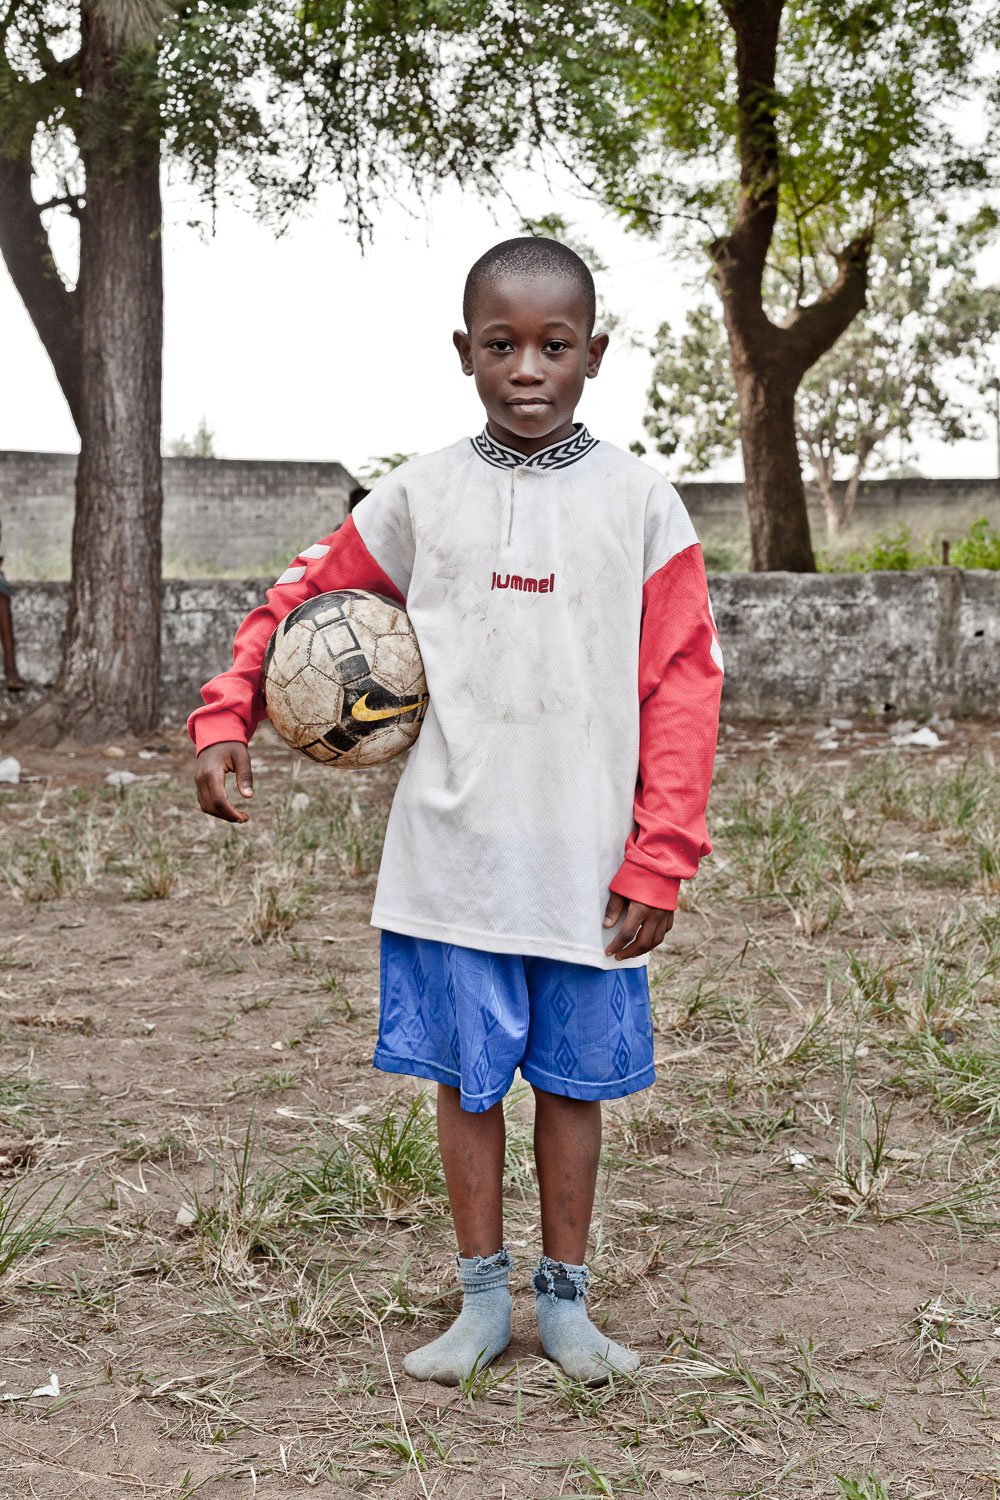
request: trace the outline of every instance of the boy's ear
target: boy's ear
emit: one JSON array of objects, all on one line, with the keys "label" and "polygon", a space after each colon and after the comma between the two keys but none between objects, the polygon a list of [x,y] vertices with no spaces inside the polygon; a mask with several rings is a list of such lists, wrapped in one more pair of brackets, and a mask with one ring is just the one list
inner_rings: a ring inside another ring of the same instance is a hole
[{"label": "boy's ear", "polygon": [[471,356],[471,340],[467,331],[458,329],[453,333],[453,342],[459,356],[463,373],[470,376],[473,374],[473,366]]},{"label": "boy's ear", "polygon": [[609,335],[605,333],[593,336],[589,342],[586,374],[587,378],[594,378],[598,373],[609,343]]}]

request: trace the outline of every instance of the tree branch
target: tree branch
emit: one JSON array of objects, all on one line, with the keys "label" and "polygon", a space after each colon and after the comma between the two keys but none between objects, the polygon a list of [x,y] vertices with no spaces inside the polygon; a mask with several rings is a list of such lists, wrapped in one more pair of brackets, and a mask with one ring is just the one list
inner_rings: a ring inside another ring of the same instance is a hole
[{"label": "tree branch", "polygon": [[865,306],[867,290],[868,269],[873,233],[869,226],[836,255],[838,273],[835,279],[811,304],[796,306],[781,331],[786,355],[803,374],[831,347]]},{"label": "tree branch", "polygon": [[765,262],[777,217],[780,167],[774,96],[777,50],[783,0],[723,0],[726,17],[733,31],[736,47],[738,130],[740,169],[738,200],[730,234],[710,247],[714,260],[724,254],[737,263],[747,292],[753,291],[759,300]]},{"label": "tree branch", "polygon": [[82,215],[85,200],[84,195],[68,193],[51,199],[35,206],[39,215],[46,211],[65,206],[73,216],[79,220]]},{"label": "tree branch", "polygon": [[77,292],[67,290],[60,276],[31,190],[32,172],[29,159],[0,155],[0,252],[39,337],[48,354],[75,423],[79,429],[82,397],[82,362],[80,306]]},{"label": "tree branch", "polygon": [[58,79],[75,85],[79,83],[81,57],[79,51],[61,59],[57,57],[46,39],[43,44],[46,57],[45,64],[45,73],[47,80]]}]

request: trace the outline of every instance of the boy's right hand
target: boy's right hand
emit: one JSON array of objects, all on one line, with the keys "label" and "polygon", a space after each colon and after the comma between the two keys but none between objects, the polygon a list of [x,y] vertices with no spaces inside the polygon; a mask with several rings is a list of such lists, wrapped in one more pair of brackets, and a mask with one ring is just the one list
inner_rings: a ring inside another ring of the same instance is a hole
[{"label": "boy's right hand", "polygon": [[200,808],[206,813],[230,822],[243,823],[248,822],[248,814],[230,804],[226,789],[226,777],[229,772],[234,772],[241,797],[249,799],[253,794],[253,777],[248,747],[241,742],[220,742],[203,749],[197,757],[195,779]]}]

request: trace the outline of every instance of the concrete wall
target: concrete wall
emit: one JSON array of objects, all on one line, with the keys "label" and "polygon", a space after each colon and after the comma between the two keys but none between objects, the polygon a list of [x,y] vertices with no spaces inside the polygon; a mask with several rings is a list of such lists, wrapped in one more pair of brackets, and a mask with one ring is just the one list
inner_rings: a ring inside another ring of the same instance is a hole
[{"label": "concrete wall", "polygon": [[[909,479],[871,480],[861,485],[856,511],[857,520],[866,519],[881,527],[905,520],[919,532],[924,518],[937,525],[947,513],[969,519],[981,514],[993,517],[1000,515],[1000,479]],[[745,524],[743,485],[684,480],[677,484],[696,524],[703,529]],[[818,493],[806,486],[815,541],[820,542],[825,534],[825,521]],[[847,486],[839,482],[835,487],[841,496]]]},{"label": "concrete wall", "polygon": [[[725,713],[731,718],[759,716],[780,719],[851,714],[916,713],[1000,715],[1000,574],[934,567],[908,574],[805,575],[715,575],[710,586],[727,665]],[[270,580],[171,581],[164,584],[163,695],[165,715],[178,718],[197,705],[200,684],[229,664],[234,628],[261,598]],[[37,687],[13,701],[0,689],[0,725],[37,701],[56,669],[68,590],[66,585],[24,584],[15,589],[14,608],[22,673]]]},{"label": "concrete wall", "polygon": [[[190,577],[215,571],[234,574],[274,570],[303,546],[334,528],[346,516],[348,492],[355,482],[340,463],[165,458],[164,557],[168,576]],[[72,521],[75,457],[71,455],[0,451],[0,520],[9,576],[41,577],[61,558],[65,577]],[[1000,519],[1000,480],[912,479],[871,482],[863,486],[857,514],[883,525],[905,518],[919,531],[922,517],[935,527],[951,512],[960,531],[976,513]],[[745,527],[743,485],[684,481],[678,485],[697,525],[704,531]],[[816,540],[823,536],[822,512],[813,507]]]},{"label": "concrete wall", "polygon": [[[174,575],[205,571],[253,572],[294,555],[303,545],[333,530],[347,515],[349,492],[356,482],[340,463],[166,458],[164,462],[164,509],[163,542],[166,570]],[[32,576],[52,558],[68,556],[72,525],[76,458],[72,455],[7,451],[0,453],[0,522],[8,576]]]},{"label": "concrete wall", "polygon": [[910,573],[832,574],[723,574],[711,578],[712,601],[727,662],[727,703],[730,716],[796,717],[864,713],[953,713],[986,716],[1000,714],[1000,573],[929,567]]}]

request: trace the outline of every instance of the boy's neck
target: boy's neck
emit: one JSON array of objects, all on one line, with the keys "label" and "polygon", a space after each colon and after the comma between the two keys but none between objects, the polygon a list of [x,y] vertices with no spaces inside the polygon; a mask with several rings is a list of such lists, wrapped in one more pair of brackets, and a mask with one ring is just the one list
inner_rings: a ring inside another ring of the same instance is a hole
[{"label": "boy's neck", "polygon": [[554,430],[536,438],[518,435],[496,423],[491,419],[487,420],[486,429],[494,440],[506,447],[529,457],[572,436],[576,427],[575,415]]}]

